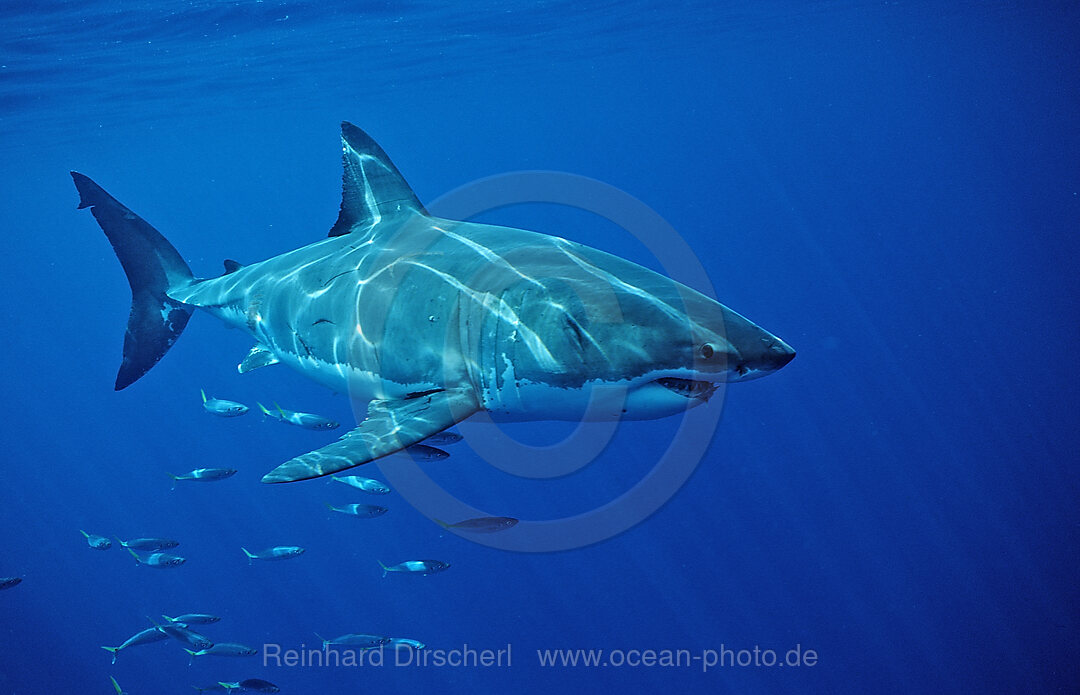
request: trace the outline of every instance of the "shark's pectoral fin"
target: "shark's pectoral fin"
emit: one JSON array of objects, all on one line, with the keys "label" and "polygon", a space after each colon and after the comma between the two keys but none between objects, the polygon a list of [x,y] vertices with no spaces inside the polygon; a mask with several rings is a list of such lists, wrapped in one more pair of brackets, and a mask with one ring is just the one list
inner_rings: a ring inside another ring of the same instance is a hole
[{"label": "shark's pectoral fin", "polygon": [[252,347],[248,354],[237,366],[238,372],[242,374],[252,371],[258,368],[279,363],[280,361],[270,350],[261,344],[257,344]]},{"label": "shark's pectoral fin", "polygon": [[270,483],[290,482],[328,475],[394,453],[412,445],[465,419],[481,408],[472,389],[453,389],[427,393],[409,399],[372,401],[369,405],[367,418],[357,427],[349,432],[336,442],[297,457],[281,465],[263,477],[261,482]]}]

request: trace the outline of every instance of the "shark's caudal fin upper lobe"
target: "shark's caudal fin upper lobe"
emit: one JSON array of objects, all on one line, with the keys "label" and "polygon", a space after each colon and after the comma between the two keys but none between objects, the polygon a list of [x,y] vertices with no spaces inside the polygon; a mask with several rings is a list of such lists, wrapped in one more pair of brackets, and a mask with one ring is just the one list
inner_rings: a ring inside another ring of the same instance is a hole
[{"label": "shark's caudal fin upper lobe", "polygon": [[89,208],[108,238],[127,275],[132,293],[132,305],[125,337],[122,362],[115,384],[116,390],[121,390],[137,380],[159,361],[183,331],[193,310],[170,298],[167,293],[170,288],[191,282],[193,276],[187,264],[176,250],[156,229],[119,203],[88,177],[76,172],[70,172],[80,195],[79,209]]}]

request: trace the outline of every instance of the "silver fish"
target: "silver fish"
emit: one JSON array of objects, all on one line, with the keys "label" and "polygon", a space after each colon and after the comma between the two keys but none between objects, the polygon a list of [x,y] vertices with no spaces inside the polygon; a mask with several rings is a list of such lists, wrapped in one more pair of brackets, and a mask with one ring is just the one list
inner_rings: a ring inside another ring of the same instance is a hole
[{"label": "silver fish", "polygon": [[245,405],[234,401],[219,399],[211,397],[208,398],[204,390],[201,390],[204,409],[210,413],[222,417],[235,417],[240,416],[248,412],[249,408]]},{"label": "silver fish", "polygon": [[174,482],[181,481],[216,481],[223,480],[232,476],[237,472],[237,469],[221,468],[203,468],[201,469],[195,469],[187,473],[176,475],[168,473]]},{"label": "silver fish", "polygon": [[155,538],[138,538],[126,541],[117,538],[118,542],[124,547],[130,550],[147,551],[161,551],[179,546],[179,542],[174,540]]},{"label": "silver fish", "polygon": [[389,510],[385,507],[376,505],[354,504],[350,504],[338,507],[328,503],[326,505],[330,510],[355,517],[364,518],[373,518],[384,514]]},{"label": "silver fish", "polygon": [[80,533],[83,534],[86,539],[87,543],[91,548],[99,550],[108,550],[112,544],[110,540],[106,537],[88,533],[80,529]]},{"label": "silver fish", "polygon": [[155,626],[141,631],[126,640],[117,647],[102,646],[102,648],[112,654],[112,663],[115,665],[118,652],[131,647],[170,639],[168,635],[161,631]]},{"label": "silver fish", "polygon": [[519,521],[517,518],[496,516],[497,517],[483,517],[468,519],[454,523],[448,523],[438,519],[434,519],[442,528],[453,530],[458,530],[477,533],[490,533],[504,530],[514,527]]},{"label": "silver fish", "polygon": [[332,476],[332,479],[368,493],[382,495],[391,493],[391,489],[379,481],[358,476]]},{"label": "silver fish", "polygon": [[404,451],[414,458],[424,461],[433,461],[446,459],[450,456],[447,452],[435,447],[424,444],[415,444],[406,448]]},{"label": "silver fish", "polygon": [[258,654],[258,650],[238,643],[218,643],[206,649],[194,650],[185,649],[192,658],[199,656],[211,655],[236,657],[243,656],[253,656]]},{"label": "silver fish", "polygon": [[252,553],[243,548],[242,549],[249,560],[249,564],[252,559],[267,560],[280,560],[294,558],[299,556],[305,552],[304,548],[296,546],[275,546],[256,553]]},{"label": "silver fish", "polygon": [[267,408],[260,403],[256,404],[265,415],[285,423],[306,429],[315,430],[332,430],[339,427],[339,423],[328,418],[314,414],[287,410],[276,404],[273,410]]},{"label": "silver fish", "polygon": [[388,566],[377,560],[383,571],[383,578],[390,572],[417,574],[424,576],[433,574],[444,571],[450,567],[450,564],[439,560],[418,560],[403,562],[392,566]]},{"label": "silver fish", "polygon": [[450,445],[461,441],[464,438],[458,433],[450,431],[443,431],[426,438],[422,443],[429,445]]},{"label": "silver fish", "polygon": [[390,639],[386,637],[377,635],[349,633],[332,639],[324,639],[316,633],[316,635],[322,642],[324,649],[330,645],[347,646],[356,647],[362,649],[373,649],[390,643]]},{"label": "silver fish", "polygon": [[218,616],[207,614],[196,614],[183,614],[174,618],[164,615],[162,617],[169,622],[173,623],[194,624],[209,624],[218,622],[222,619]]},{"label": "silver fish", "polygon": [[182,557],[162,552],[154,552],[149,554],[145,557],[141,557],[134,551],[129,548],[127,548],[138,564],[154,568],[166,568],[177,567],[185,563],[186,559]]},{"label": "silver fish", "polygon": [[185,627],[178,623],[171,623],[163,625],[157,625],[157,629],[172,638],[190,645],[198,650],[206,650],[214,647],[214,642],[206,637]]}]

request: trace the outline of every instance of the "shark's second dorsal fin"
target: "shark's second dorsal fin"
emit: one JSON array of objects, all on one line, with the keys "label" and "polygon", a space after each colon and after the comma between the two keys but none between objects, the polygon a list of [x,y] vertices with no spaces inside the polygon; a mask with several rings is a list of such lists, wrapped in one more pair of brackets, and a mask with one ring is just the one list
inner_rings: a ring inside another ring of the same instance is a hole
[{"label": "shark's second dorsal fin", "polygon": [[348,122],[342,122],[343,163],[344,167],[342,204],[338,219],[328,234],[332,237],[345,235],[359,228],[369,228],[383,219],[409,211],[428,214],[393,163],[378,144],[365,132]]},{"label": "shark's second dorsal fin", "polygon": [[230,274],[238,270],[244,266],[242,264],[234,260],[228,259],[223,260],[224,270],[224,274]]}]

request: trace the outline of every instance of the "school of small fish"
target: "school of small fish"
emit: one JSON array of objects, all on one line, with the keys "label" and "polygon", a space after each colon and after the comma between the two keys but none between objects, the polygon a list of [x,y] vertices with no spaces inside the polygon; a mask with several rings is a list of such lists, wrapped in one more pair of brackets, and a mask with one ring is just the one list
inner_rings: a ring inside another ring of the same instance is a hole
[{"label": "school of small fish", "polygon": [[[132,647],[170,640],[180,642],[192,661],[201,656],[256,656],[259,650],[234,642],[216,642],[193,629],[191,625],[207,625],[219,622],[221,618],[212,614],[186,613],[172,618],[163,614],[161,623],[150,618],[151,626],[139,630],[115,647],[103,646],[115,663],[120,652]],[[158,569],[178,568],[186,562],[185,557],[168,552],[180,545],[178,540],[152,537],[138,537],[125,540],[115,536],[117,543],[133,557],[137,565]],[[346,646],[359,649],[406,648],[420,650],[427,646],[416,639],[357,633],[348,633],[332,639],[319,638],[324,649],[334,646]],[[266,417],[301,428],[317,431],[333,430],[340,424],[320,415],[288,410],[275,403],[272,409],[257,402],[258,408]],[[513,517],[482,517],[452,522],[434,520],[443,529],[472,533],[491,533],[509,529],[519,522]],[[419,461],[437,461],[449,458],[449,453],[433,445],[445,446],[461,441],[461,435],[453,432],[441,432],[405,450]],[[446,571],[451,564],[440,559],[405,560],[390,566],[377,559],[383,578],[392,573],[426,576]],[[263,679],[254,678],[237,681],[221,681],[204,687],[192,686],[198,691],[279,693],[279,687]],[[209,413],[224,418],[235,418],[248,413],[249,407],[239,402],[211,397],[201,390],[203,408]],[[174,486],[183,481],[210,482],[225,480],[236,474],[238,470],[230,468],[198,468],[178,475],[169,473]],[[325,503],[329,511],[359,519],[370,519],[384,515],[390,510],[385,506],[360,503],[337,505]],[[305,552],[304,547],[280,545],[254,552],[241,548],[250,565],[253,560],[272,561],[296,558]],[[387,495],[393,491],[381,481],[354,475],[329,478],[371,495]],[[108,551],[113,544],[109,537],[79,529],[90,549]],[[12,588],[23,582],[23,577],[0,577],[0,590]],[[117,695],[126,695],[115,679],[109,676]]]}]

